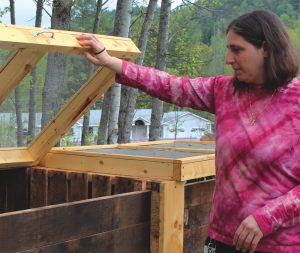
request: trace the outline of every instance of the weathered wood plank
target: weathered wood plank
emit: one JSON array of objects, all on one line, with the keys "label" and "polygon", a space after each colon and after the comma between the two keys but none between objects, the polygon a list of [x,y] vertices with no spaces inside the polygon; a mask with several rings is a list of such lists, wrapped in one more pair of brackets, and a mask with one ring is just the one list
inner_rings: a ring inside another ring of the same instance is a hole
[{"label": "weathered wood plank", "polygon": [[144,223],[136,225],[130,227],[97,234],[90,236],[57,244],[47,246],[40,248],[23,251],[18,253],[86,253],[143,253],[149,253],[149,237],[149,223]]},{"label": "weathered wood plank", "polygon": [[117,194],[129,192],[136,191],[146,190],[146,182],[141,180],[136,180],[131,178],[115,177],[114,180],[114,189],[113,194]]},{"label": "weathered wood plank", "polygon": [[[49,29],[43,29],[39,28],[4,24],[0,24],[0,48],[17,49],[24,48],[42,51],[43,52],[59,52],[67,54],[81,54],[84,50],[79,44],[76,39],[77,35],[82,34],[79,32]],[[130,59],[133,61],[137,58],[140,52],[130,38],[118,37],[99,35],[95,34],[104,44],[110,54],[116,57],[126,59]]]},{"label": "weathered wood plank", "polygon": [[6,211],[7,193],[7,171],[3,170],[0,170],[0,213],[2,213]]},{"label": "weathered wood plank", "polygon": [[21,49],[12,54],[2,66],[0,69],[0,105],[4,100],[10,93],[30,71],[42,57],[46,53],[37,51]]},{"label": "weathered wood plank", "polygon": [[15,212],[11,214],[0,214],[0,253],[12,253],[34,249],[44,247],[48,245],[58,244],[73,240],[80,238],[86,238],[93,235],[134,226],[142,223],[149,224],[150,218],[150,192],[135,192],[107,197],[92,199],[64,204],[59,205],[28,210],[25,212]]},{"label": "weathered wood plank", "polygon": [[12,169],[7,171],[7,203],[6,212],[22,210],[28,208],[28,186],[27,169],[25,168],[21,168],[17,169]]},{"label": "weathered wood plank", "polygon": [[111,184],[110,179],[112,178],[108,176],[94,175],[96,174],[92,175],[92,198],[93,198],[112,195],[111,194]]},{"label": "weathered wood plank", "polygon": [[88,174],[86,173],[70,172],[68,176],[69,182],[69,188],[68,201],[74,201],[83,200],[88,198]]},{"label": "weathered wood plank", "polygon": [[48,195],[47,199],[48,201],[47,205],[53,205],[67,202],[68,198],[67,193],[68,193],[67,174],[66,172],[60,171],[49,170],[48,173]]},{"label": "weathered wood plank", "polygon": [[30,169],[30,207],[33,208],[45,206],[47,205],[48,185],[48,170],[44,168],[34,167]]},{"label": "weathered wood plank", "polygon": [[95,73],[76,93],[70,100],[55,117],[44,129],[30,144],[28,148],[33,158],[37,162],[45,156],[50,150],[71,127],[96,101],[110,86],[114,82],[115,78],[115,73],[107,68],[99,68]]},{"label": "weathered wood plank", "polygon": [[210,181],[206,181],[189,184],[185,185],[185,215],[184,238],[184,253],[202,253],[203,251],[204,243],[207,236],[207,230],[209,219],[210,210],[212,199],[215,181],[211,179]]},{"label": "weathered wood plank", "polygon": [[195,182],[197,183],[186,184],[185,189],[185,208],[189,207],[190,206],[195,206],[204,204],[211,203],[215,184],[215,180],[207,180],[209,181]]},{"label": "weathered wood plank", "polygon": [[[185,230],[184,233],[184,253],[203,253],[204,251],[204,246],[205,240],[207,237],[207,233],[208,225],[204,225],[199,227],[194,227],[194,229]],[[190,237],[194,239],[191,241]],[[190,241],[192,242],[187,242]]]}]

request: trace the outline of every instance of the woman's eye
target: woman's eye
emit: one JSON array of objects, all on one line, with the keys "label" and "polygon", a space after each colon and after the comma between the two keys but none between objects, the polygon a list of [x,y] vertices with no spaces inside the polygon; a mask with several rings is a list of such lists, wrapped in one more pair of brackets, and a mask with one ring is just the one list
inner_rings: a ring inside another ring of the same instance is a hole
[{"label": "woman's eye", "polygon": [[232,50],[234,53],[238,53],[242,50],[239,48],[232,48]]}]

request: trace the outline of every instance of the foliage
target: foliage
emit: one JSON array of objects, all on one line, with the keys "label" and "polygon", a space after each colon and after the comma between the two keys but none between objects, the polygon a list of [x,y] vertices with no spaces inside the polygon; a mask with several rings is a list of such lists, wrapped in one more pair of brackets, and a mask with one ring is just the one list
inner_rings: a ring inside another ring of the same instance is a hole
[{"label": "foliage", "polygon": [[0,7],[0,23],[2,23],[2,19],[3,15],[4,15],[11,9],[9,7],[5,7],[1,9]]},{"label": "foliage", "polygon": [[1,139],[0,143],[0,147],[15,147],[16,145],[16,119],[13,114],[10,114],[8,119],[5,117],[0,119],[0,135]]}]

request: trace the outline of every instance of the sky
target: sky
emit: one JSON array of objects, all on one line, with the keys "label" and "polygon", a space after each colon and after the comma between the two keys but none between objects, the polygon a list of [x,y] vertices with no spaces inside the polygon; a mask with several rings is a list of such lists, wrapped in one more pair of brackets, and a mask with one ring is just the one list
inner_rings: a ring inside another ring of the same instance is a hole
[{"label": "sky", "polygon": [[[16,23],[17,25],[28,26],[34,26],[35,18],[36,5],[33,0],[15,0]],[[50,27],[50,18],[46,12],[43,12],[42,25],[42,27]],[[116,5],[117,0],[109,0],[107,7],[111,9],[114,9]],[[0,0],[0,9],[5,8],[3,7],[9,6],[9,0]],[[10,22],[10,17],[9,13],[2,18],[2,22],[5,23],[9,24]],[[181,3],[181,0],[174,0],[172,6],[173,7],[174,7]],[[48,12],[51,13],[51,9],[52,8],[48,7]]]}]

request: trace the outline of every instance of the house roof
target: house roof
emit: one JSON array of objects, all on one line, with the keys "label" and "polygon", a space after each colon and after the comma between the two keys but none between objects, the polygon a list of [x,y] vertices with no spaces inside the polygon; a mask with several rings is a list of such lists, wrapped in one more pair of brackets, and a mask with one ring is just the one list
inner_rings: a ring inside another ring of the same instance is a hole
[{"label": "house roof", "polygon": [[188,115],[192,116],[202,121],[206,121],[208,123],[212,123],[211,121],[193,113],[188,111],[174,111],[170,112],[164,113],[163,122],[165,123],[169,123],[176,120]]},{"label": "house roof", "polygon": [[[176,120],[177,117],[181,118],[187,115],[190,115],[194,117],[203,121],[205,121],[208,123],[212,123],[210,120],[206,119],[195,114],[191,112],[185,111],[174,111],[176,112],[172,112],[164,113],[163,118],[162,124],[164,125]],[[133,122],[137,121],[138,120],[142,120],[145,124],[146,125],[150,125],[151,123],[151,109],[136,109],[134,113]],[[102,110],[91,110],[90,113],[90,126],[98,126],[99,124],[100,119]],[[82,116],[79,121],[77,123],[82,126],[83,118]]]},{"label": "house roof", "polygon": [[[164,113],[163,118],[162,125],[166,125],[171,123],[177,119],[189,115],[196,118],[206,122],[208,123],[212,123],[210,120],[206,119],[195,114],[187,111],[172,111],[174,112],[170,112]],[[146,126],[151,124],[151,109],[136,109],[134,114],[133,121],[134,122],[138,120],[142,120]],[[89,125],[92,126],[98,126],[100,121],[101,115],[102,110],[90,110],[90,118]],[[0,120],[8,122],[14,118],[16,116],[12,113],[0,113]],[[41,116],[42,116],[41,112],[37,112],[36,115],[36,127],[41,127]],[[24,123],[28,123],[28,113],[22,113],[22,118]],[[79,126],[83,126],[83,117],[81,117],[75,124]]]}]

